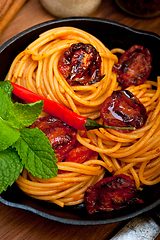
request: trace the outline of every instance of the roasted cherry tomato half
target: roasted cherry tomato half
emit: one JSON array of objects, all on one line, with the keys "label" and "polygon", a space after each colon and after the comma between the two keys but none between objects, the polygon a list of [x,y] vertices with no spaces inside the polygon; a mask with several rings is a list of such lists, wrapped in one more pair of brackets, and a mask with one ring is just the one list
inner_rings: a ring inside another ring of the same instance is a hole
[{"label": "roasted cherry tomato half", "polygon": [[87,147],[81,145],[79,146],[78,146],[72,149],[68,154],[65,160],[65,162],[71,162],[82,163],[90,157],[92,157],[93,153],[93,151],[92,150],[87,148]]},{"label": "roasted cherry tomato half", "polygon": [[63,161],[67,155],[73,148],[76,142],[76,133],[77,131],[73,128],[64,123],[59,119],[51,116],[47,116],[47,117],[38,118],[30,127],[31,128],[37,127],[45,133],[49,140],[56,155],[56,157],[58,160],[59,161]]},{"label": "roasted cherry tomato half", "polygon": [[120,175],[116,175],[112,177],[108,177],[101,180],[97,183],[86,190],[84,199],[85,203],[85,206],[87,210],[90,214],[94,213],[98,211],[104,211],[108,212],[114,210],[120,209],[135,203],[143,203],[143,200],[139,199],[138,193],[134,183],[129,176],[127,176],[122,174]]},{"label": "roasted cherry tomato half", "polygon": [[146,48],[145,50],[142,46],[136,45],[134,45],[123,54],[121,56],[119,59],[118,63],[114,65],[113,70],[113,71],[117,73],[117,82],[118,80],[120,86],[124,89],[132,85],[139,85],[144,83],[147,79],[150,74],[152,65],[151,66],[152,59],[150,51]]},{"label": "roasted cherry tomato half", "polygon": [[83,162],[90,158],[95,158],[97,155],[97,153],[80,144],[77,140],[76,136],[77,130],[69,126],[65,123],[64,123],[58,118],[52,116],[48,116],[46,117],[38,118],[29,128],[33,128],[37,127],[45,133],[51,144],[57,158],[59,162],[63,161],[72,162],[82,163]]},{"label": "roasted cherry tomato half", "polygon": [[[108,126],[129,127],[141,128],[145,123],[147,118],[147,115],[145,107],[143,105],[136,96],[134,96],[131,92],[127,90],[122,90],[124,91],[114,91],[111,96],[106,99],[102,106],[100,111],[102,119],[106,122]],[[119,130],[122,131],[124,130]]]},{"label": "roasted cherry tomato half", "polygon": [[87,85],[101,80],[101,58],[98,52],[91,44],[78,43],[76,44],[72,44],[70,48],[64,52],[64,53],[61,57],[58,64],[58,69],[69,84],[70,85]]}]

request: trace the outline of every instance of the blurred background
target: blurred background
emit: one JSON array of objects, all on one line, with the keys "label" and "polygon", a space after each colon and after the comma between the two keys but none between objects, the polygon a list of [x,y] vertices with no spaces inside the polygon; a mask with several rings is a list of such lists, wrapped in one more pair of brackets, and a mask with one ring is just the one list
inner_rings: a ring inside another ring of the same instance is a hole
[{"label": "blurred background", "polygon": [[93,0],[29,0],[0,0],[0,46],[7,40],[16,34],[36,24],[46,21],[61,17],[80,16],[98,17],[107,19],[119,22],[128,26],[143,30],[151,31],[160,34],[160,0]]}]

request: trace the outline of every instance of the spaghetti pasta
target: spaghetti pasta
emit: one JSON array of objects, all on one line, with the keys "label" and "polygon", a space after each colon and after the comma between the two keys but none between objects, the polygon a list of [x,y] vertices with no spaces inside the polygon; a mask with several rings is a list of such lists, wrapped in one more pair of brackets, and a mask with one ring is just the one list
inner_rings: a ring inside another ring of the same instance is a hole
[{"label": "spaghetti pasta", "polygon": [[[21,53],[17,56],[13,62],[7,77],[10,81],[15,82],[29,89],[30,90],[43,96],[58,102],[66,106],[79,114],[95,119],[100,116],[99,111],[101,105],[106,98],[106,97],[110,95],[117,84],[115,75],[112,71],[113,65],[118,61],[117,56],[113,54],[96,38],[90,34],[79,29],[71,27],[60,27],[48,31],[40,35],[40,37],[32,43]],[[58,69],[58,63],[61,56],[67,48],[68,49],[72,44],[80,42],[78,41],[93,45],[99,53],[102,59],[101,68],[101,76],[105,75],[102,80],[91,85],[85,86],[70,86],[66,81]]]},{"label": "spaghetti pasta", "polygon": [[[108,171],[111,167],[113,174],[120,174],[122,173],[128,175],[135,180],[137,190],[142,184],[149,185],[157,184],[160,180],[160,151],[159,147],[160,135],[160,128],[159,124],[160,120],[160,97],[159,93],[160,87],[160,76],[157,79],[157,90],[152,89],[151,81],[147,82],[150,84],[143,84],[140,88],[144,88],[143,95],[138,99],[146,99],[143,104],[148,107],[149,115],[147,123],[141,128],[134,131],[134,133],[121,133],[117,131],[113,130],[100,129],[98,130],[92,130],[96,139],[92,140],[91,133],[87,133],[88,138],[91,140],[90,143],[86,143],[83,139],[80,132],[78,132],[77,137],[80,143],[91,149],[96,145],[97,150],[105,162],[105,157],[110,160],[109,163],[113,165],[108,165]],[[109,142],[109,141],[115,144],[120,144],[119,148],[116,150]],[[135,89],[140,87],[131,87],[130,89],[131,93]],[[149,91],[150,95],[149,99],[145,97]],[[101,119],[100,119],[99,123],[104,124]],[[153,86],[155,86],[155,82],[153,82]],[[135,94],[138,95],[139,91]],[[152,104],[154,105],[152,108]]]},{"label": "spaghetti pasta", "polygon": [[39,199],[47,201],[58,204],[62,207],[65,205],[75,205],[84,201],[84,193],[89,186],[97,182],[103,178],[105,174],[105,167],[106,167],[104,162],[99,160],[89,160],[82,164],[74,163],[67,163],[63,162],[58,164],[58,169],[67,171],[66,173],[58,174],[58,176],[48,180],[43,179],[35,178],[24,169],[22,176],[20,175],[16,181],[20,189],[30,196]]},{"label": "spaghetti pasta", "polygon": [[[45,97],[62,104],[79,114],[96,120],[101,124],[105,125],[100,115],[100,109],[102,104],[107,97],[111,95],[113,91],[121,89],[117,81],[116,75],[112,70],[113,66],[118,60],[116,53],[124,54],[124,50],[116,48],[111,50],[107,49],[99,40],[90,34],[77,28],[69,27],[60,27],[48,31],[44,33],[15,58],[8,73],[7,79]],[[144,83],[138,86],[131,86],[126,89],[132,93],[142,102],[145,107],[148,114],[148,119],[143,127],[132,132],[126,133],[110,129],[97,129],[88,131],[84,137],[84,131],[77,131],[77,140],[83,145],[90,149],[99,153],[100,161],[96,158],[88,160],[83,163],[57,162],[58,168],[64,173],[58,173],[57,177],[47,180],[34,177],[25,169],[16,181],[20,189],[30,196],[34,198],[51,202],[57,204],[62,207],[65,205],[74,205],[83,202],[86,189],[103,178],[105,174],[106,170],[115,175],[120,174],[125,174],[131,177],[135,182],[135,184],[138,190],[143,184],[152,185],[160,182],[160,150],[159,146],[160,136],[160,77],[158,77],[156,82],[148,80]],[[106,75],[102,80],[89,85],[70,86],[59,71],[58,67],[58,63],[61,56],[71,45],[79,42],[88,43],[95,47],[102,59],[101,70],[101,76]]]}]

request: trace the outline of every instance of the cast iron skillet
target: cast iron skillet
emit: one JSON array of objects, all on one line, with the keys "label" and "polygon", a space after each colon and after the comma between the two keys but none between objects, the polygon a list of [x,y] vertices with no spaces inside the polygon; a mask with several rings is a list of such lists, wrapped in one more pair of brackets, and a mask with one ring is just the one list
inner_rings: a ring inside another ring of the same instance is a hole
[{"label": "cast iron skillet", "polygon": [[[0,47],[0,80],[4,80],[5,77],[13,60],[18,53],[23,50],[26,46],[37,38],[38,38],[39,34],[52,28],[63,26],[73,26],[84,30],[92,34],[98,38],[110,49],[117,47],[127,49],[135,44],[141,45],[148,48],[152,55],[153,60],[152,65],[153,65],[150,79],[156,81],[158,75],[160,75],[159,61],[157,61],[157,57],[160,56],[160,37],[157,35],[149,32],[139,31],[108,20],[96,18],[72,18],[59,19],[42,23],[32,27],[26,30],[12,38]],[[6,205],[23,209],[28,210],[46,218],[64,223],[76,225],[94,225],[111,223],[128,219],[150,210],[160,204],[160,183],[153,186],[146,186],[139,196],[144,200],[145,203],[106,213],[97,213],[90,215],[87,212],[83,204],[72,207],[66,207],[62,208],[53,204],[33,199],[27,196],[14,184],[0,195],[0,201]]]}]

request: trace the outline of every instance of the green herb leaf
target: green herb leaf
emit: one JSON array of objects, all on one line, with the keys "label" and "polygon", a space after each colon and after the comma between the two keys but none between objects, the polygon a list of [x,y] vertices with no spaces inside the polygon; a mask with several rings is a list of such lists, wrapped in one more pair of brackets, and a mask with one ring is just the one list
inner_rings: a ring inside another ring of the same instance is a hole
[{"label": "green herb leaf", "polygon": [[3,151],[0,151],[0,194],[2,191],[6,191],[7,187],[12,185],[22,171],[23,170],[23,166],[21,163],[21,161],[18,154],[15,150],[16,149],[9,148]]},{"label": "green herb leaf", "polygon": [[13,87],[9,81],[2,81],[0,84],[0,193],[6,190],[9,185],[11,186],[22,171],[24,167],[35,176],[42,178],[48,179],[57,175],[58,168],[56,164],[56,159],[54,151],[51,147],[49,140],[43,132],[37,128],[32,129],[26,128],[34,122],[40,114],[42,110],[43,106],[43,100],[35,103],[27,104],[17,103],[13,104],[11,97],[12,95]]},{"label": "green herb leaf", "polygon": [[12,93],[13,89],[13,87],[10,83],[8,79],[7,81],[0,81],[0,85],[1,89],[3,89],[5,93],[10,99],[11,100]]},{"label": "green herb leaf", "polygon": [[17,141],[20,136],[20,132],[16,129],[11,127],[8,123],[8,122],[4,120],[0,117],[0,151],[4,150],[11,146],[13,143]]},{"label": "green herb leaf", "polygon": [[40,130],[38,128],[34,128],[32,129],[21,129],[20,131],[20,135],[21,135],[17,142],[14,145],[14,146],[18,152],[19,155],[22,160],[22,162],[27,170],[32,173],[33,176],[36,176],[42,179],[43,178],[48,179],[57,175],[57,170],[56,159],[54,151],[51,147],[51,145],[48,139],[44,133]]},{"label": "green herb leaf", "polygon": [[[6,88],[5,90],[0,87],[0,117],[5,120],[7,120],[8,114],[11,109],[13,105],[13,103],[11,99],[9,94],[6,94],[6,90],[7,92]],[[6,86],[8,90],[8,85],[6,85]],[[4,88],[4,85],[3,86]]]},{"label": "green herb leaf", "polygon": [[13,105],[11,110],[9,113],[8,120],[11,124],[13,127],[18,128],[23,127],[27,127],[31,125],[38,117],[41,113],[43,108],[43,101],[39,101],[37,102],[28,104],[16,103]]}]

